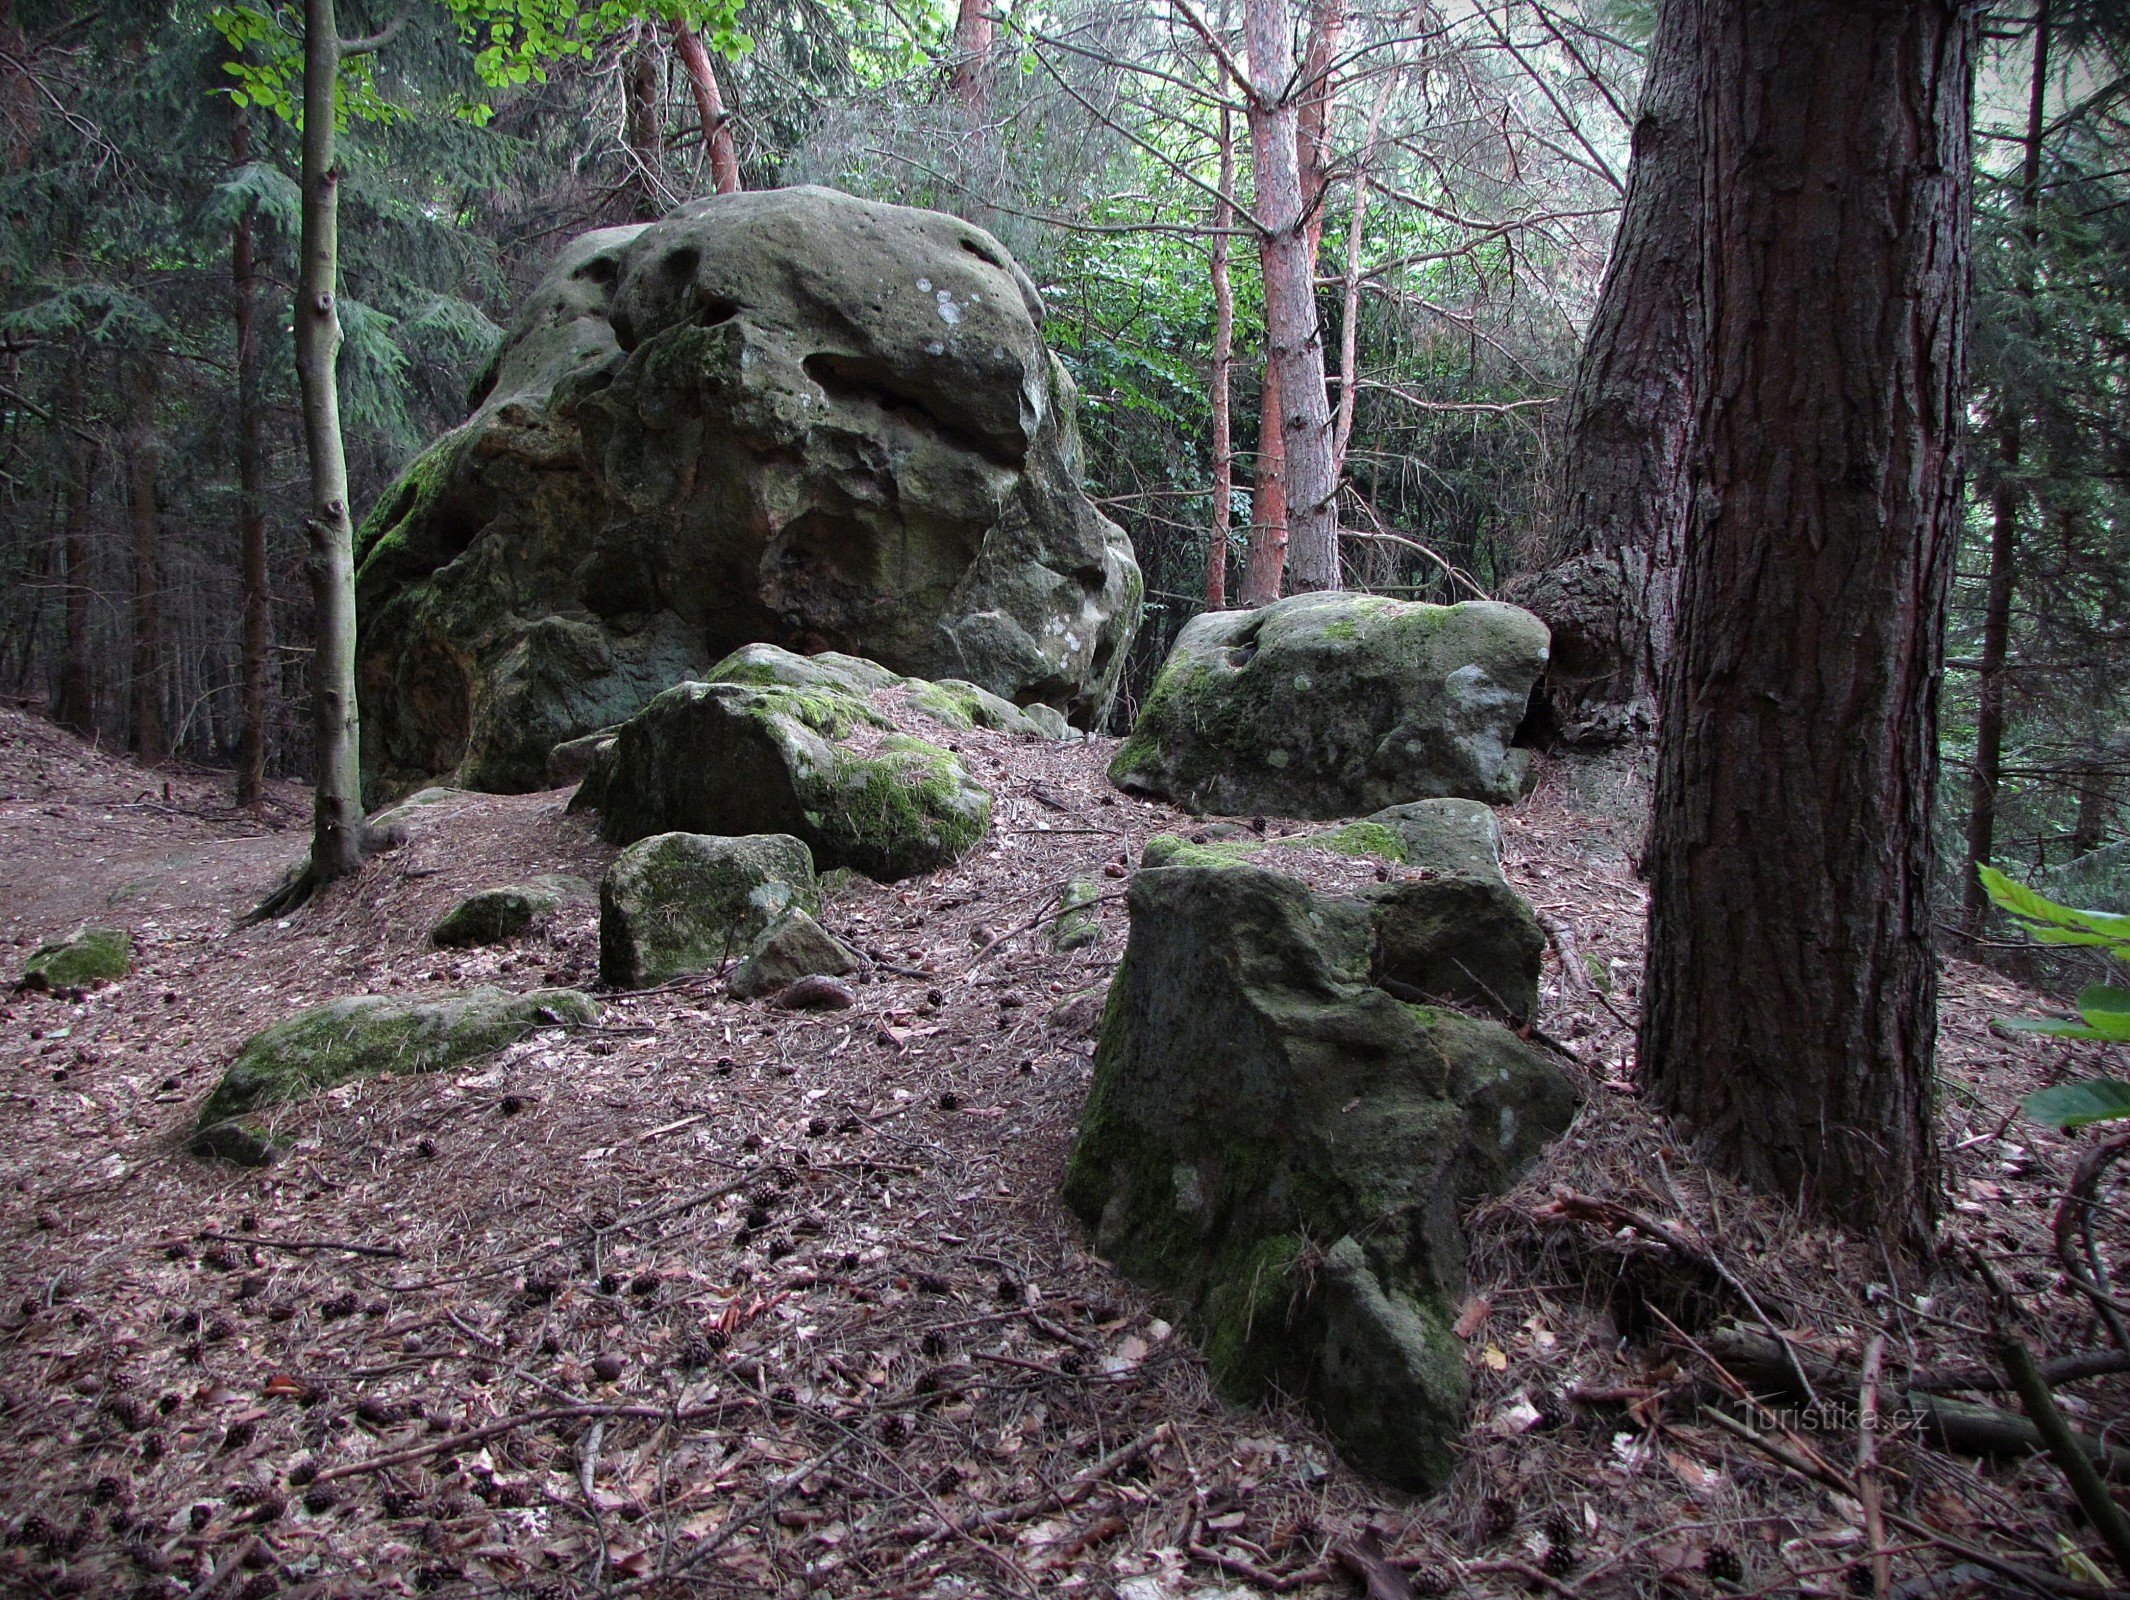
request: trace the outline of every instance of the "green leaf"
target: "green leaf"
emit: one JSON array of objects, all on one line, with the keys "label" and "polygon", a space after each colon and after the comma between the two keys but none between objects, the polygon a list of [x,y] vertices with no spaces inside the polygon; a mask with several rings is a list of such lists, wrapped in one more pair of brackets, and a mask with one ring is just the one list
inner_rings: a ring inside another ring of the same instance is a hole
[{"label": "green leaf", "polygon": [[1987,892],[1996,904],[2027,922],[2094,933],[2130,947],[2130,916],[2074,908],[2065,906],[2010,878],[1993,867],[1981,865],[1977,870]]},{"label": "green leaf", "polygon": [[2113,1041],[2130,1041],[2130,990],[2103,984],[2094,984],[2082,989],[2078,997],[2079,1010],[2096,1037]]},{"label": "green leaf", "polygon": [[2038,1123],[2068,1131],[2099,1122],[2130,1118],[2130,1083],[2107,1079],[2094,1079],[2053,1087],[2025,1097],[2020,1103],[2027,1116]]}]

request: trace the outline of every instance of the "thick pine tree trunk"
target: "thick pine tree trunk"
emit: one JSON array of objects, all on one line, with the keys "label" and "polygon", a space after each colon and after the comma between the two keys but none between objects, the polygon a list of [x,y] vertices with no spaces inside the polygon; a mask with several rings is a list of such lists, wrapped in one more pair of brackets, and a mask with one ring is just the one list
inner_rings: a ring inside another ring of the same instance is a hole
[{"label": "thick pine tree trunk", "polygon": [[90,426],[85,389],[86,352],[82,352],[71,365],[67,385],[66,418],[71,437],[68,441],[69,463],[63,543],[65,563],[64,642],[56,715],[61,724],[83,734],[94,734],[96,723],[90,632],[92,591],[89,585],[94,480],[100,452]]},{"label": "thick pine tree trunk", "polygon": [[[1312,238],[1300,175],[1291,16],[1284,0],[1245,0],[1244,29],[1250,76],[1246,100],[1255,156],[1257,217],[1263,229],[1260,255],[1264,281],[1268,377],[1265,405],[1279,420],[1286,518],[1286,588],[1301,591],[1339,588],[1336,487],[1331,465],[1331,419],[1324,379],[1323,348],[1315,301]],[[1262,575],[1253,569],[1253,585],[1262,584]]]},{"label": "thick pine tree trunk", "polygon": [[955,32],[954,60],[949,79],[950,92],[974,126],[984,123],[989,115],[990,59],[994,33],[992,0],[959,0]]},{"label": "thick pine tree trunk", "polygon": [[[268,679],[271,651],[271,600],[268,583],[265,504],[266,489],[254,229],[249,209],[232,226],[232,306],[236,331],[238,428],[239,528],[242,610],[240,718],[235,794],[237,805],[255,805],[263,798],[268,714]],[[240,112],[233,128],[233,159],[240,168],[249,161],[248,125]]]},{"label": "thick pine tree trunk", "polygon": [[[2006,388],[1997,425],[1997,479],[1993,489],[1990,553],[1979,664],[1976,751],[1971,775],[1962,912],[1970,936],[1982,933],[1991,907],[1977,870],[1992,858],[2006,719],[2006,673],[2018,554],[2023,430],[2019,399]],[[2023,140],[2020,203],[2027,256],[2018,285],[2025,299],[2033,297],[2039,236],[2039,207],[2051,22],[2049,0],[2040,0],[2033,21],[2033,50],[2028,117]]]},{"label": "thick pine tree trunk", "polygon": [[682,21],[674,20],[672,27],[675,49],[690,82],[710,162],[714,187],[719,194],[739,193],[741,186],[735,143],[709,56],[698,35]]},{"label": "thick pine tree trunk", "polygon": [[1930,1101],[1937,999],[1930,909],[1932,808],[1945,598],[1955,544],[1968,268],[1971,12],[1960,0],[1705,0],[1701,334],[1696,469],[1674,652],[1664,675],[1640,1068],[1649,1092],[1722,1167],[1815,1213],[1913,1249],[1927,1248],[1938,1196]]},{"label": "thick pine tree trunk", "polygon": [[666,209],[660,174],[663,165],[665,78],[663,56],[654,33],[645,32],[631,48],[623,70],[624,136],[633,167],[626,188],[633,191],[641,214],[654,217]]},{"label": "thick pine tree trunk", "polygon": [[1551,736],[1566,744],[1601,745],[1647,738],[1654,732],[1660,673],[1673,636],[1673,597],[1685,528],[1694,422],[1693,358],[1698,327],[1700,160],[1697,119],[1702,97],[1701,0],[1662,0],[1632,137],[1627,195],[1597,307],[1582,350],[1565,426],[1561,504],[1540,571],[1510,593],[1549,624],[1554,638],[1540,706]]},{"label": "thick pine tree trunk", "polygon": [[335,101],[342,44],[337,34],[334,0],[305,0],[304,124],[302,134],[302,222],[295,313],[295,355],[310,473],[309,505],[305,522],[313,613],[312,689],[314,705],[315,785],[312,845],[305,888],[350,874],[359,867],[366,837],[360,785],[359,715],[356,692],[353,534],[336,377],[342,334],[337,314],[337,196],[341,175],[335,152]]},{"label": "thick pine tree trunk", "polygon": [[143,763],[158,763],[168,755],[164,725],[160,566],[159,441],[157,432],[158,368],[154,359],[145,357],[131,364],[132,412],[128,427],[129,502],[133,563],[133,643],[130,695],[132,747]]}]

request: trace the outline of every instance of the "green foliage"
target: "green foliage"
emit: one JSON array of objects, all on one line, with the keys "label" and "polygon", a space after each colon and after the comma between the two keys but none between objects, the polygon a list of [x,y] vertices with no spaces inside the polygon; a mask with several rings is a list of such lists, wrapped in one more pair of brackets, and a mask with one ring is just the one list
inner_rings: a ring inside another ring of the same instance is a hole
[{"label": "green foliage", "polygon": [[[1984,864],[1978,871],[1993,902],[2016,918],[2019,928],[2040,943],[2093,947],[2116,959],[2130,958],[2130,917],[2063,906]],[[2024,1098],[2022,1108],[2037,1122],[2067,1130],[2099,1122],[2130,1118],[2130,1083],[2109,1079],[2093,1079],[2054,1087]],[[2072,1039],[2130,1043],[2130,990],[2107,984],[2089,984],[2076,998],[2081,1020],[2016,1018],[1997,1021],[2006,1030]]]}]

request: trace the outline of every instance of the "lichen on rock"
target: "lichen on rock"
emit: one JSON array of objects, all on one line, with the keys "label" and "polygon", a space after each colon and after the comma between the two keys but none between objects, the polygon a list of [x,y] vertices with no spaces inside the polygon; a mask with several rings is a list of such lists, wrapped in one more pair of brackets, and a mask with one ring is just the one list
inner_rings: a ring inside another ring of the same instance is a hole
[{"label": "lichen on rock", "polygon": [[518,995],[483,986],[442,1000],[414,1002],[387,996],[358,996],[311,1007],[255,1033],[242,1047],[199,1113],[193,1141],[196,1152],[255,1164],[272,1158],[273,1140],[250,1119],[276,1106],[296,1102],[355,1078],[382,1074],[435,1072],[475,1061],[545,1027],[595,1021],[599,1007],[590,997],[572,989],[541,989]]},{"label": "lichen on rock", "polygon": [[1338,593],[1298,595],[1257,610],[1203,613],[1186,625],[1158,675],[1132,733],[1114,758],[1109,776],[1121,789],[1168,799],[1192,812],[1338,818],[1427,798],[1451,796],[1502,804],[1520,797],[1530,773],[1530,753],[1512,745],[1549,647],[1544,625],[1518,608],[1489,601],[1438,606]]},{"label": "lichen on rock", "polygon": [[25,992],[83,990],[100,983],[117,981],[132,972],[133,949],[130,935],[121,929],[85,928],[65,938],[41,944],[28,957],[16,987]]},{"label": "lichen on rock", "polygon": [[957,679],[1092,728],[1109,704],[1140,609],[1142,584],[1128,541],[1085,494],[1072,381],[1040,339],[1041,303],[1025,274],[992,235],[958,218],[805,187],[698,199],[653,224],[598,230],[569,243],[522,308],[465,424],[435,442],[382,498],[358,537],[365,772],[383,788],[446,772],[485,790],[541,788],[552,748],[631,716],[657,693],[750,640],[846,650],[929,679]]},{"label": "lichen on rock", "polygon": [[1130,938],[1105,1009],[1092,1084],[1065,1182],[1066,1202],[1090,1226],[1096,1248],[1132,1277],[1174,1300],[1224,1392],[1244,1401],[1285,1393],[1306,1401],[1356,1468],[1408,1490],[1433,1490],[1449,1475],[1467,1394],[1462,1351],[1449,1329],[1464,1282],[1459,1207],[1502,1188],[1570,1119],[1575,1095],[1556,1067],[1499,1022],[1400,1000],[1378,983],[1373,953],[1384,910],[1361,899],[1316,893],[1298,880],[1245,863],[1142,870],[1129,883]]},{"label": "lichen on rock", "polygon": [[640,988],[742,959],[766,931],[791,910],[814,911],[819,904],[811,854],[804,843],[788,834],[770,833],[733,837],[673,831],[642,839],[620,853],[600,884],[600,970],[602,981],[619,988]]}]

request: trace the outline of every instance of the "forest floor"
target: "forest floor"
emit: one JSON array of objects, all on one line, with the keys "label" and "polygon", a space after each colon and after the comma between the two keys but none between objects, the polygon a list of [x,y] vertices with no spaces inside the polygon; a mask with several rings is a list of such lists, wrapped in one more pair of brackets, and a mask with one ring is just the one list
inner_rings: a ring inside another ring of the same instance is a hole
[{"label": "forest floor", "polygon": [[[1352,1476],[1300,1414],[1224,1405],[1162,1310],[1091,1255],[1056,1192],[1088,1080],[1100,996],[1125,940],[1122,906],[1107,902],[1098,946],[1055,956],[1039,924],[1068,876],[1120,882],[1148,836],[1198,824],[1107,787],[1108,741],[1040,746],[976,734],[964,751],[998,798],[992,839],[947,873],[834,894],[822,920],[874,961],[854,1010],[816,1015],[727,1000],[714,980],[608,997],[599,1026],[537,1034],[472,1072],[350,1083],[283,1118],[293,1153],[263,1171],[198,1161],[183,1148],[197,1106],[246,1035],[308,1003],[346,994],[595,983],[596,912],[570,908],[544,934],[494,951],[438,952],[426,932],[461,893],[547,870],[597,877],[611,854],[557,792],[425,806],[407,843],[289,920],[234,926],[302,847],[303,795],[286,790],[260,815],[230,810],[221,776],[141,770],[13,710],[0,715],[0,969],[84,921],[133,931],[136,975],[75,1000],[20,994],[0,1008],[8,1129],[0,1170],[0,1587],[48,1595],[726,1594],[1175,1596],[1273,1593],[1835,1594],[1882,1593],[2099,1593],[2093,1541],[2046,1460],[1955,1456],[1922,1439],[1901,1387],[1917,1371],[1980,1361],[1986,1304],[1955,1247],[1974,1246],[2021,1292],[2048,1354],[2100,1342],[2057,1271],[2048,1224],[2082,1146],[2014,1120],[2017,1096],[2098,1063],[2078,1046],[1994,1035],[1988,1019],[2041,1003],[1981,966],[1946,963],[1942,1061],[1948,1252],[1930,1278],[1700,1173],[1637,1099],[1630,1054],[1644,897],[1631,867],[1643,790],[1623,765],[1557,762],[1504,821],[1506,871],[1553,925],[1541,1026],[1570,1052],[1587,1101],[1573,1128],[1517,1189],[1471,1218],[1473,1433],[1451,1488],[1412,1502]],[[1855,1373],[1880,1334],[1883,1376],[1792,1422],[1791,1464],[1718,1423],[1708,1329],[1765,1315],[1817,1371]],[[2126,1416],[2122,1377],[2067,1385],[2064,1406],[2088,1428]],[[1867,1395],[1884,1413],[1874,1461],[1842,1427]],[[2119,1192],[2104,1242],[2125,1244]]]}]

